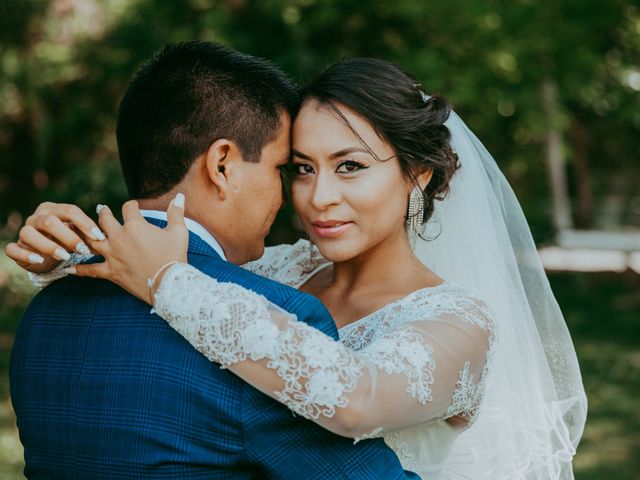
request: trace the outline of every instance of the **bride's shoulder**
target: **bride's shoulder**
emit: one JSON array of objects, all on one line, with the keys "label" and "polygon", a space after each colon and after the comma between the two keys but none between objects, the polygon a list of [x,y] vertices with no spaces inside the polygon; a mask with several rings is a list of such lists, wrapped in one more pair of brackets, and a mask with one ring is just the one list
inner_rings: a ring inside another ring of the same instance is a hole
[{"label": "bride's shoulder", "polygon": [[445,317],[460,320],[466,323],[473,323],[489,329],[493,329],[494,323],[494,315],[489,304],[484,299],[481,293],[476,290],[462,286],[454,282],[447,281],[438,286],[427,288],[417,291],[413,303],[414,308],[429,317]]},{"label": "bride's shoulder", "polygon": [[265,252],[261,258],[255,261],[243,265],[244,268],[258,274],[277,281],[291,285],[297,285],[302,277],[306,274],[311,272],[320,265],[327,262],[320,254],[317,248],[312,243],[305,239],[300,239],[293,244],[282,244],[265,248]]}]

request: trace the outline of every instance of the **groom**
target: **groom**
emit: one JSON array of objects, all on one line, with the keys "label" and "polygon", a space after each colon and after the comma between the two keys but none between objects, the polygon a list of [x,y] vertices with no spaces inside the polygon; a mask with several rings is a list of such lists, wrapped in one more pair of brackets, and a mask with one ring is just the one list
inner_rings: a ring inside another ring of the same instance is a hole
[{"label": "groom", "polygon": [[[142,303],[112,283],[69,276],[40,291],[28,308],[17,332],[11,363],[11,392],[26,460],[25,475],[31,479],[193,478],[222,479],[389,479],[418,478],[403,471],[395,454],[378,439],[353,444],[353,440],[337,436],[298,416],[201,355]],[[337,340],[337,331],[329,315],[319,301],[303,293],[252,274],[236,266],[262,256],[265,237],[283,200],[280,170],[289,157],[291,119],[299,101],[296,86],[271,64],[212,43],[192,42],[165,47],[136,73],[121,102],[116,133],[123,173],[131,197],[137,199],[152,223],[164,225],[163,211],[177,192],[186,192],[190,234],[189,263],[219,280],[236,283],[256,291]]]}]

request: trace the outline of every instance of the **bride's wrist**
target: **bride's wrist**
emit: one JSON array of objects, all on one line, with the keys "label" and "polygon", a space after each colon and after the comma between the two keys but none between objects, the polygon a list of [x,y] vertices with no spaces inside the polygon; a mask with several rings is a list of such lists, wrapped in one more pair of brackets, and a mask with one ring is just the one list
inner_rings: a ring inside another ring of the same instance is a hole
[{"label": "bride's wrist", "polygon": [[166,263],[156,270],[153,276],[149,277],[147,280],[148,296],[148,300],[149,304],[153,306],[155,302],[154,303],[155,296],[158,290],[166,272],[168,271],[170,267],[180,262],[178,260],[174,260]]}]

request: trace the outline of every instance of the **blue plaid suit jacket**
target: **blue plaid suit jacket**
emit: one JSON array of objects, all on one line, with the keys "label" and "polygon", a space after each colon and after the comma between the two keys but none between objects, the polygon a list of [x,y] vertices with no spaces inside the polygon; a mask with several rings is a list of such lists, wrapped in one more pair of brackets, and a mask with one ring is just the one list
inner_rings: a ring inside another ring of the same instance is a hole
[{"label": "blue plaid suit jacket", "polygon": [[[357,443],[333,434],[300,417],[202,356],[143,303],[110,282],[69,276],[45,288],[33,300],[20,323],[14,345],[10,368],[11,393],[26,461],[25,475],[30,479],[104,479],[127,478],[162,479],[399,479],[419,477],[403,471],[395,454],[379,439]],[[317,299],[286,286],[257,276],[221,259],[210,246],[191,233],[188,262],[220,281],[233,282],[254,290],[330,336],[337,338],[336,328],[328,312]]]}]

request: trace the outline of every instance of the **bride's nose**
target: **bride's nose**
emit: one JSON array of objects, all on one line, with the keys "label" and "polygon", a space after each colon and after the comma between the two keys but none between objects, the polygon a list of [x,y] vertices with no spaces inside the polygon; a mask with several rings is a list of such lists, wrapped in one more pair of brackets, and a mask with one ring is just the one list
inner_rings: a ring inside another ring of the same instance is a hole
[{"label": "bride's nose", "polygon": [[319,210],[323,210],[332,205],[340,203],[342,196],[338,183],[334,177],[328,170],[320,171],[315,177],[311,199],[311,203],[313,207]]}]

